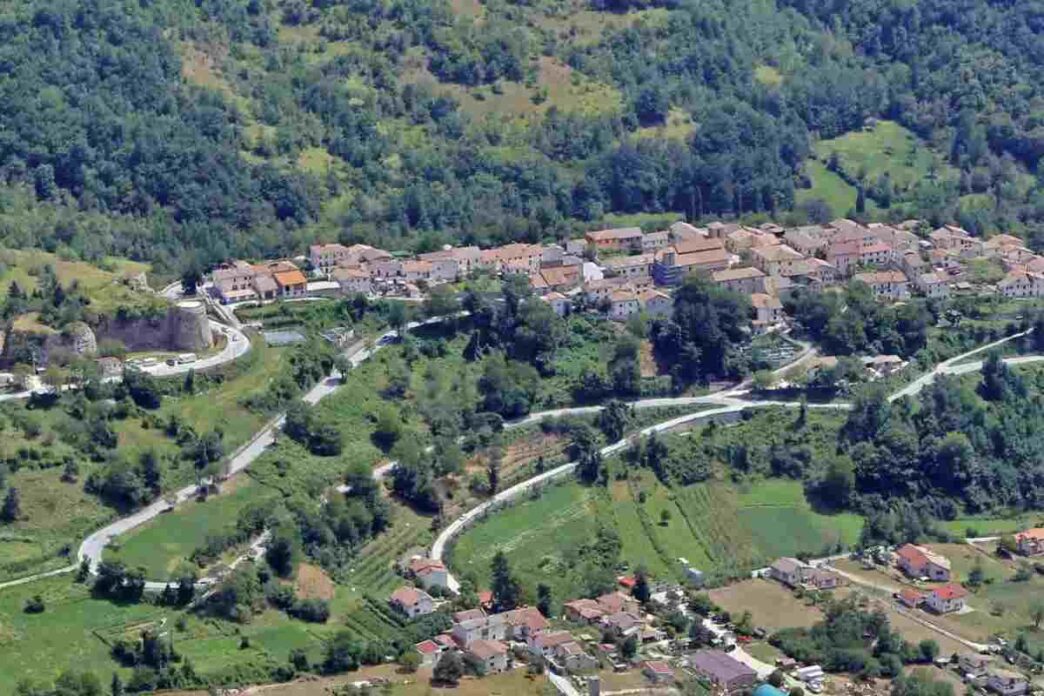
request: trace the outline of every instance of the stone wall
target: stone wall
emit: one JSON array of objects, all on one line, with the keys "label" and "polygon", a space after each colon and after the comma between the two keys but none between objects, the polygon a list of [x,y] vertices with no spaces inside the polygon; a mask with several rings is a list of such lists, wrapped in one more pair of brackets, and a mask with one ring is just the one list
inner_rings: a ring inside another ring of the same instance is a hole
[{"label": "stone wall", "polygon": [[204,303],[188,299],[171,307],[162,317],[122,319],[115,317],[102,317],[93,327],[81,322],[71,324],[61,332],[35,333],[12,331],[6,336],[0,336],[3,363],[10,364],[32,352],[42,365],[47,363],[48,356],[56,352],[90,355],[97,352],[97,343],[102,340],[118,340],[131,352],[155,350],[194,352],[204,352],[214,345],[213,335]]},{"label": "stone wall", "polygon": [[131,352],[154,350],[201,352],[213,347],[213,336],[204,304],[200,301],[186,300],[170,308],[165,316],[155,319],[135,319],[121,320],[115,317],[105,317],[94,328],[99,340],[106,339],[120,340]]}]

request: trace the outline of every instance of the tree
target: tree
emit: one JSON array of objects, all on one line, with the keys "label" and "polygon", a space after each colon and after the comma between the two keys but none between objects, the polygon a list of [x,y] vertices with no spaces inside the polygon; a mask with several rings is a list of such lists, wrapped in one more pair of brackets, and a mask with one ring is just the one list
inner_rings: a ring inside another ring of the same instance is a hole
[{"label": "tree", "polygon": [[110,696],[123,696],[124,692],[123,684],[118,673],[114,672],[110,683]]},{"label": "tree", "polygon": [[977,558],[969,572],[966,584],[973,588],[981,586],[985,578],[985,575],[981,559]]},{"label": "tree", "polygon": [[577,463],[576,474],[580,481],[590,484],[596,482],[602,474],[602,459],[595,432],[586,424],[573,428],[571,447],[571,452]]},{"label": "tree", "polygon": [[396,301],[388,303],[387,321],[392,330],[401,338],[403,333],[403,330],[407,324],[407,317],[405,304],[401,302]]},{"label": "tree", "polygon": [[11,523],[17,521],[21,514],[20,497],[18,489],[12,486],[8,490],[3,503],[2,507],[0,507],[0,520],[7,523]]},{"label": "tree", "polygon": [[31,614],[37,614],[45,612],[46,607],[45,603],[40,594],[37,594],[26,600],[23,609],[24,613]]},{"label": "tree", "polygon": [[631,421],[633,414],[631,408],[619,400],[613,399],[607,402],[599,414],[599,426],[609,442],[615,442],[621,439]]},{"label": "tree", "polygon": [[644,568],[640,567],[635,571],[635,583],[632,589],[632,595],[635,599],[644,604],[649,601],[651,595],[651,591],[649,586],[647,572]]},{"label": "tree", "polygon": [[419,668],[421,664],[421,660],[420,656],[416,651],[411,649],[403,653],[398,659],[399,664],[405,672],[411,674],[416,672]]},{"label": "tree", "polygon": [[672,515],[669,509],[665,508],[660,512],[660,525],[665,527],[669,525]]},{"label": "tree", "polygon": [[520,605],[522,590],[521,585],[517,579],[512,575],[506,555],[502,551],[498,551],[493,558],[491,564],[491,587],[493,595],[493,603],[496,612],[508,611],[516,608]]},{"label": "tree", "polygon": [[490,449],[487,464],[487,476],[489,487],[490,495],[494,495],[499,491],[500,473],[503,453],[499,446],[495,446]]},{"label": "tree", "polygon": [[289,577],[293,572],[297,555],[298,542],[296,538],[296,529],[292,529],[288,526],[283,526],[274,532],[265,549],[265,559],[269,566],[281,577]]},{"label": "tree", "polygon": [[625,639],[620,647],[620,650],[623,657],[629,660],[634,658],[637,654],[638,648],[638,641],[636,635],[631,635]]},{"label": "tree", "polygon": [[552,591],[550,586],[545,583],[539,583],[537,587],[537,608],[544,617],[550,618],[552,610]]},{"label": "tree", "polygon": [[939,646],[934,640],[928,639],[924,639],[919,642],[918,647],[918,651],[921,661],[928,663],[932,663],[939,656]]},{"label": "tree", "polygon": [[199,266],[195,264],[190,264],[182,273],[180,281],[183,294],[187,296],[195,296],[198,288],[202,283],[203,278]]},{"label": "tree", "polygon": [[334,674],[358,669],[361,663],[364,646],[355,638],[354,634],[348,631],[339,631],[326,642],[323,666],[323,672],[330,674]]},{"label": "tree", "polygon": [[1035,629],[1039,629],[1042,622],[1044,622],[1044,602],[1040,601],[1034,601],[1030,607],[1030,615]]},{"label": "tree", "polygon": [[464,667],[463,662],[459,654],[455,651],[447,651],[441,656],[434,668],[432,678],[437,683],[456,687],[464,673]]}]

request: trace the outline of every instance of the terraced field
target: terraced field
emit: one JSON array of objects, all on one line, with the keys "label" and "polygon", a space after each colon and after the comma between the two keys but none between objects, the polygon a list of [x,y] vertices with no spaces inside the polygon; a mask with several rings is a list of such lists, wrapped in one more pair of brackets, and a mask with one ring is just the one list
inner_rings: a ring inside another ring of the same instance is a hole
[{"label": "terraced field", "polygon": [[549,488],[543,495],[497,513],[462,534],[449,558],[452,570],[485,579],[492,556],[498,550],[504,551],[524,583],[532,590],[538,582],[550,583],[559,597],[575,596],[583,590],[582,548],[592,540],[598,525],[611,525],[619,535],[622,547],[620,560],[632,568],[642,565],[655,577],[681,578],[684,561],[711,574],[741,575],[782,555],[817,554],[838,543],[849,545],[857,540],[862,522],[857,515],[825,516],[810,509],[799,482],[772,478],[743,489],[721,481],[681,488],[665,487],[645,470],[624,481],[613,481],[608,488],[586,488],[573,481]]}]

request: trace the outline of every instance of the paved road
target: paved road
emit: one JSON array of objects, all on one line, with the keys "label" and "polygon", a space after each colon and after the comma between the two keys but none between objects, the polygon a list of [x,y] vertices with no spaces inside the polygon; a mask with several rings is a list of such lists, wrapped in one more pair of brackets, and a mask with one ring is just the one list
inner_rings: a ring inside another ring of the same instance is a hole
[{"label": "paved road", "polygon": [[[442,560],[448,544],[458,535],[476,521],[538,487],[570,473],[575,469],[577,462],[569,462],[514,485],[498,493],[492,498],[467,511],[444,528],[435,539],[431,551],[431,558]],[[771,406],[800,407],[800,402],[786,402],[768,401],[753,403],[735,401],[720,407],[683,415],[653,425],[599,450],[604,458],[624,450],[637,438],[646,437],[654,432],[664,432],[680,426],[713,418],[727,417],[747,409],[759,408]],[[809,408],[842,409],[848,408],[849,404],[809,404]],[[450,575],[449,584],[451,590],[456,591],[459,587],[457,580]]]},{"label": "paved road", "polygon": [[[731,390],[699,397],[662,398],[641,400],[635,404],[639,408],[663,406],[706,404],[717,407],[695,413],[681,415],[646,428],[636,434],[603,448],[601,454],[608,457],[622,450],[635,438],[716,417],[728,417],[748,409],[776,406],[796,408],[800,403],[769,400],[757,402],[742,401],[739,397],[745,393],[741,384]],[[432,558],[442,559],[449,542],[476,520],[535,488],[573,471],[577,463],[570,462],[510,487],[459,517],[440,532],[432,547]],[[77,560],[90,559],[92,571],[96,570],[105,547],[113,539],[172,509],[163,498],[148,506],[95,531],[82,542],[77,554]],[[233,476],[250,466],[275,440],[276,434],[283,424],[285,413],[270,422],[250,440],[233,453],[226,465],[227,476]],[[956,362],[1026,334],[1017,334],[950,359],[891,397],[917,393],[939,374],[970,372],[981,368],[982,362],[953,366]],[[306,403],[314,404],[335,391],[342,383],[341,375],[334,372],[301,397]],[[597,411],[599,406],[544,411],[508,425],[517,426],[554,416]],[[390,331],[382,335],[372,348],[362,348],[349,357],[352,367],[357,366],[375,354],[396,332]],[[173,493],[178,505],[198,495],[198,486],[191,485]],[[71,571],[75,565],[40,576],[32,576],[0,584],[0,589],[58,573]],[[806,345],[801,355],[793,362],[775,371],[780,373],[809,358],[814,349]],[[845,402],[824,404],[807,404],[810,409],[846,409],[851,406]],[[384,478],[394,467],[396,462],[390,462],[373,471],[376,478]],[[412,322],[404,328],[410,330],[443,320],[437,317],[421,322]],[[1006,361],[1017,363],[1044,360],[1044,356],[1024,356]],[[235,341],[230,339],[225,350],[237,350],[234,345],[244,343],[249,348],[245,336]],[[224,330],[235,336],[238,330],[224,325]],[[450,576],[451,589],[457,589],[457,580]],[[150,582],[149,586],[161,588],[164,583]],[[186,372],[191,366],[179,366]]]},{"label": "paved road", "polygon": [[[538,487],[572,472],[577,462],[570,462],[503,490],[487,501],[464,513],[441,531],[432,545],[431,558],[442,560],[450,542],[472,524],[492,512]],[[738,400],[743,391],[738,387],[732,390],[703,397],[691,397],[680,400],[663,399],[653,400],[659,405],[686,403],[719,404],[719,407],[681,416],[641,430],[640,436],[711,418],[728,416],[748,409],[778,406],[793,408],[801,405],[796,402],[772,401],[747,402]],[[916,394],[942,374],[961,374],[981,369],[982,361],[959,365],[955,363],[1025,335],[1028,331],[1007,337],[946,360],[918,379],[889,396],[890,402],[905,396]],[[537,419],[599,410],[598,407],[583,407],[579,409],[559,409],[534,415]],[[632,436],[601,449],[602,456],[614,454],[628,445],[635,438]],[[824,404],[807,404],[808,408],[848,410],[851,404],[840,402]],[[1044,360],[1044,356],[1024,356],[1006,359],[1007,363],[1016,364]],[[450,575],[449,588],[456,591],[460,584]],[[810,349],[806,349],[798,361],[807,359]],[[532,422],[531,417],[519,422]],[[792,364],[779,369],[789,369]]]},{"label": "paved road", "polygon": [[[78,562],[88,558],[93,572],[97,571],[104,549],[112,539],[136,528],[173,508],[162,498],[151,504],[92,533],[80,545],[77,555]],[[286,414],[281,414],[271,420],[246,443],[238,448],[228,459],[225,466],[226,476],[232,477],[244,470],[265,452],[268,447],[275,442],[276,435],[284,422]],[[302,400],[310,404],[315,404],[338,389],[343,382],[341,375],[335,371],[302,395]],[[387,340],[395,336],[395,332],[389,331],[382,335],[372,348],[363,348],[348,356],[352,367],[357,367],[381,349]],[[193,484],[172,493],[179,505],[199,495],[199,487]],[[411,330],[427,324],[439,322],[440,317],[420,322],[413,322],[405,326],[406,330]],[[375,476],[382,477],[392,470],[393,462],[375,470]],[[146,584],[147,589],[161,589],[167,583],[149,580]],[[199,582],[205,585],[213,582],[214,578],[204,578]],[[0,584],[1,590],[7,584]]]},{"label": "paved road", "polygon": [[234,361],[251,350],[251,344],[247,336],[238,328],[224,324],[215,320],[209,320],[212,331],[222,334],[226,339],[225,345],[219,352],[198,359],[191,363],[169,365],[164,362],[148,367],[140,368],[145,372],[157,377],[167,377],[186,373],[192,370],[201,371],[222,365]]},{"label": "paved road", "polygon": [[[987,645],[969,640],[941,627],[918,613],[912,612],[896,604],[893,608],[900,614],[943,636],[955,641],[976,652],[982,652],[987,649]],[[853,584],[868,588],[877,592],[886,594],[889,598],[896,590],[895,586],[882,583],[873,582],[862,577],[845,571],[834,566],[830,566],[831,571],[840,575]]]},{"label": "paved road", "polygon": [[[888,401],[894,401],[905,396],[912,396],[917,394],[934,381],[941,374],[955,375],[964,374],[981,369],[982,361],[959,365],[955,364],[977,354],[986,352],[1005,343],[1027,335],[1032,330],[1028,330],[998,340],[971,350],[939,363],[931,370],[890,396]],[[1043,359],[1036,356],[1024,356],[1020,358],[1006,358],[1005,363],[1016,364]]]}]

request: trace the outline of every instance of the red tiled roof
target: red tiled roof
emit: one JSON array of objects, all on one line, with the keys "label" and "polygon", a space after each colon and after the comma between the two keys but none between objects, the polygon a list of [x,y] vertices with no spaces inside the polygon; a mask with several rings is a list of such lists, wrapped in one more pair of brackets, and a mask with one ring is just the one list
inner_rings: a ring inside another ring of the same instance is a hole
[{"label": "red tiled roof", "polygon": [[425,640],[415,645],[415,648],[420,652],[427,655],[434,654],[440,651],[440,646],[432,640]]},{"label": "red tiled roof", "polygon": [[948,600],[959,599],[967,596],[968,592],[963,586],[953,583],[951,583],[934,589],[931,593],[942,600]]},{"label": "red tiled roof", "polygon": [[1029,540],[1044,540],[1044,528],[1032,528],[1015,534],[1016,541]]},{"label": "red tiled roof", "polygon": [[643,668],[657,674],[672,675],[673,671],[669,665],[666,662],[653,660],[648,660],[643,663]]},{"label": "red tiled roof", "polygon": [[301,271],[297,270],[287,271],[274,273],[274,279],[280,286],[301,285],[307,284],[307,280]]},{"label": "red tiled roof", "polygon": [[394,591],[390,597],[390,601],[401,605],[405,607],[411,607],[417,604],[425,593],[411,586],[403,586]]},{"label": "red tiled roof", "polygon": [[924,595],[919,591],[912,588],[903,588],[899,594],[901,599],[909,603],[915,604],[921,601]]}]

